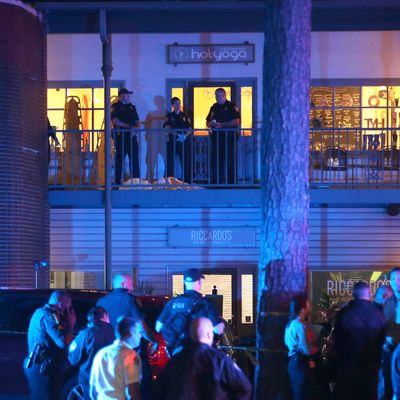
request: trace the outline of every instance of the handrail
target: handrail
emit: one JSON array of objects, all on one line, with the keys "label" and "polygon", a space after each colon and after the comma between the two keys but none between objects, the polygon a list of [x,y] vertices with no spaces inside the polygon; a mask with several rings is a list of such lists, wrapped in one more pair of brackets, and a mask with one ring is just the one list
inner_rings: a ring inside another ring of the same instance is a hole
[{"label": "handrail", "polygon": [[[246,188],[260,188],[260,161],[261,129],[250,128],[173,130],[165,128],[122,130],[112,132],[113,144],[113,189],[166,189],[200,189],[205,187]],[[310,187],[400,187],[399,146],[398,130],[394,128],[311,128],[310,132],[309,163]],[[56,131],[62,147],[53,148],[49,162],[49,189],[88,188],[104,189],[104,132],[100,130],[81,131],[73,130]]]}]

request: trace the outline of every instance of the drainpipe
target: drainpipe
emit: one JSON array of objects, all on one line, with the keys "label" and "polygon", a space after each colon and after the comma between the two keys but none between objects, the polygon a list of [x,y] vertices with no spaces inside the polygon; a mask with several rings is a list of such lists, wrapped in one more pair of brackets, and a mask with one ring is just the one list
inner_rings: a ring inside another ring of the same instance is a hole
[{"label": "drainpipe", "polygon": [[106,13],[105,9],[101,9],[99,16],[100,35],[102,43],[102,61],[103,59],[102,69],[104,80],[104,112],[105,160],[105,197],[104,201],[105,205],[105,243],[104,266],[104,289],[111,290],[112,266],[112,200],[111,173],[112,173],[111,164],[111,98],[110,98],[112,66],[112,56],[111,35],[107,33],[107,26]]}]

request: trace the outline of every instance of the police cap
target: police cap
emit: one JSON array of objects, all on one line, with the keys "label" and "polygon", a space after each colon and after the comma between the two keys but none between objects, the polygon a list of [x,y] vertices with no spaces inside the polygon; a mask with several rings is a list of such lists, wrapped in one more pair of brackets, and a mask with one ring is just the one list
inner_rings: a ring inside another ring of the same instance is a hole
[{"label": "police cap", "polygon": [[118,91],[118,96],[125,94],[131,94],[134,92],[127,90],[129,89],[123,88]]},{"label": "police cap", "polygon": [[184,274],[184,281],[187,282],[194,282],[204,278],[204,276],[199,269],[191,268],[187,270],[186,270]]}]

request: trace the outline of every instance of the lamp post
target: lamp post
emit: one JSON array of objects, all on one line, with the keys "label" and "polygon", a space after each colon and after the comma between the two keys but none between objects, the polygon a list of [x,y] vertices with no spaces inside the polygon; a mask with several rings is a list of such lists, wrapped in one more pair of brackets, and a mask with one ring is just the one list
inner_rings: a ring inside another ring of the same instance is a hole
[{"label": "lamp post", "polygon": [[34,261],[33,268],[34,266],[35,274],[35,288],[38,289],[38,273],[39,269],[48,268],[49,266],[49,262],[45,260],[40,260],[42,261]]}]

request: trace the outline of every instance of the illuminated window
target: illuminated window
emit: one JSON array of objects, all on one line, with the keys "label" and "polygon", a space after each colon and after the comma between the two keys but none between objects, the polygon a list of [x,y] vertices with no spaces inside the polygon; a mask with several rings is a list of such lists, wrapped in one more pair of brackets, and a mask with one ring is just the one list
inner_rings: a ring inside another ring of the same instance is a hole
[{"label": "illuminated window", "polygon": [[253,295],[254,297],[253,288],[253,275],[249,274],[245,274],[241,276],[241,281],[242,303],[242,324],[250,324],[254,323],[253,306]]},{"label": "illuminated window", "polygon": [[[172,88],[171,91],[171,98],[176,97],[178,97],[181,101],[181,106],[183,111],[185,111],[184,108],[184,89],[182,88]],[[170,103],[170,99],[168,99],[170,109],[172,110],[172,106]]]},{"label": "illuminated window", "polygon": [[[205,278],[202,283],[202,295],[212,294],[213,287],[216,286],[218,291],[218,295],[223,295],[223,306],[222,315],[224,319],[228,321],[232,320],[232,275],[217,275],[219,274],[208,275],[204,274]],[[172,292],[173,296],[183,294],[184,288],[183,275],[172,275]]]},{"label": "illuminated window", "polygon": [[[340,145],[341,137],[343,144],[348,143],[350,148],[356,148],[356,134],[352,135],[352,133],[351,128],[360,129],[369,129],[369,131],[363,131],[363,134],[376,134],[383,133],[384,128],[395,128],[399,127],[400,114],[399,102],[400,92],[400,87],[392,86],[337,86],[333,87],[312,87],[310,93],[310,126],[315,129],[322,128],[338,128],[345,129],[336,133],[338,143],[334,143],[334,145]],[[386,135],[386,143],[381,143],[382,146],[388,146],[393,145],[394,135]]]},{"label": "illuminated window", "polygon": [[[208,135],[208,131],[206,125],[206,118],[209,112],[212,105],[216,102],[215,97],[215,90],[221,86],[216,86],[214,87],[194,87],[193,98],[193,127],[196,129],[204,129],[204,131],[199,131],[195,133],[198,135]],[[231,100],[231,87],[222,87],[224,90],[225,88],[227,100]]]},{"label": "illuminated window", "polygon": [[253,88],[250,86],[246,87],[244,86],[240,88],[241,92],[241,110],[240,108],[241,115],[241,127],[244,129],[251,129],[249,130],[244,130],[243,133],[244,136],[251,136],[252,132],[251,130],[253,126],[253,117],[252,113],[253,105]]},{"label": "illuminated window", "polygon": [[[59,87],[57,88],[49,88],[47,92],[47,99],[48,115],[51,125],[56,127],[56,130],[61,131],[66,129],[65,112],[67,103],[72,99],[76,100],[78,104],[78,108],[79,130],[83,130],[82,142],[83,149],[94,151],[98,149],[101,136],[101,131],[104,127],[104,88],[99,88],[87,87],[83,88]],[[119,89],[115,87],[111,89],[112,101],[117,99]],[[57,136],[60,142],[62,142],[62,133],[58,131]]]}]

